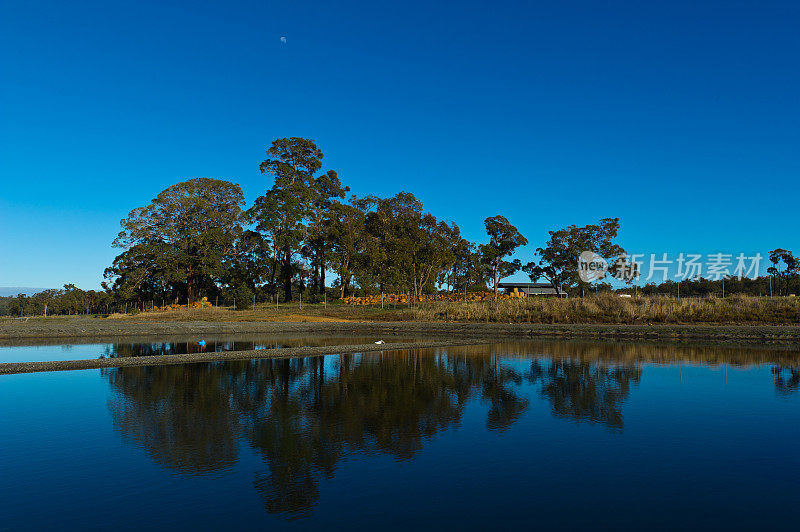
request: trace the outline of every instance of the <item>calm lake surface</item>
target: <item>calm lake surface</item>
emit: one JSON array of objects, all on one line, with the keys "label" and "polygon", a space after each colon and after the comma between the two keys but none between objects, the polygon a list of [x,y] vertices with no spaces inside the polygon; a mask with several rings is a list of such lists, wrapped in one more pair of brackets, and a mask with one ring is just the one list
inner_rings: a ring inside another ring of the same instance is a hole
[{"label": "calm lake surface", "polygon": [[[797,352],[635,344],[603,344],[525,341],[476,346],[304,358],[60,372],[0,376],[0,529],[281,528],[532,528],[795,528],[800,484],[800,356]],[[38,348],[43,356],[69,350],[69,359],[142,354],[179,341],[72,346],[0,346],[1,361],[30,360]],[[290,339],[241,339],[276,346]],[[329,338],[327,343],[356,343],[353,338]]]}]

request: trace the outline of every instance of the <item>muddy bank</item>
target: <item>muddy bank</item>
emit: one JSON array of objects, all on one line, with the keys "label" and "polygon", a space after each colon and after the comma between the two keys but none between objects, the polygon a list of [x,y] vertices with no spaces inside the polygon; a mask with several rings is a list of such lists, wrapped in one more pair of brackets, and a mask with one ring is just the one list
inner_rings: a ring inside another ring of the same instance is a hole
[{"label": "muddy bank", "polygon": [[220,334],[213,332],[206,334],[176,334],[170,333],[151,335],[124,334],[91,336],[60,336],[0,338],[0,347],[61,346],[76,346],[96,344],[194,344],[203,339],[207,345],[233,343],[274,344],[285,344],[279,347],[299,347],[321,345],[342,345],[371,343],[377,340],[397,342],[409,342],[443,340],[448,338],[431,335],[386,334],[381,336],[342,332],[320,333],[309,331],[297,331],[288,333],[266,332],[240,332],[229,334]]},{"label": "muddy bank", "polygon": [[261,359],[268,358],[288,358],[373,352],[472,345],[477,345],[484,342],[477,340],[463,341],[403,342],[380,344],[368,344],[281,348],[243,351],[209,352],[175,355],[147,356],[59,361],[0,363],[0,375],[9,374],[60,371],[124,367],[165,365]]},{"label": "muddy bank", "polygon": [[71,339],[91,339],[96,340],[127,337],[162,337],[174,335],[195,335],[199,336],[255,333],[303,335],[307,334],[352,335],[379,338],[398,336],[411,336],[435,339],[468,340],[482,339],[493,340],[533,338],[553,339],[622,340],[638,341],[643,340],[759,345],[800,345],[800,326],[621,325],[557,325],[535,324],[414,322],[294,322],[290,323],[268,322],[186,322],[112,320],[96,318],[54,318],[50,319],[8,320],[0,321],[0,340]]}]

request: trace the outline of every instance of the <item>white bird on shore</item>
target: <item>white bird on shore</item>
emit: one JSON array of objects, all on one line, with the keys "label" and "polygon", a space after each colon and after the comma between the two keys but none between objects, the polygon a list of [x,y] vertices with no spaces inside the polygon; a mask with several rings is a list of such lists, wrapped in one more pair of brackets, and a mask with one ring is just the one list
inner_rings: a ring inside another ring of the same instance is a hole
[{"label": "white bird on shore", "polygon": [[380,340],[373,343],[380,345],[385,343],[384,342],[383,340],[382,340]]}]

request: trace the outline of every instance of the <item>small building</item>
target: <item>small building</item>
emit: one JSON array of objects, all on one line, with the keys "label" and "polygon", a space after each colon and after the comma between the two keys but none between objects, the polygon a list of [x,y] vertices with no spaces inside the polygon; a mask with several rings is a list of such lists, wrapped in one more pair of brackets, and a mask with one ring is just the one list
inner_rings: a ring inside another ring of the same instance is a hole
[{"label": "small building", "polygon": [[[559,295],[555,288],[551,283],[515,282],[498,282],[498,288],[503,290],[507,293],[521,293],[527,296],[559,296]],[[566,292],[562,288],[560,296],[565,298]]]}]

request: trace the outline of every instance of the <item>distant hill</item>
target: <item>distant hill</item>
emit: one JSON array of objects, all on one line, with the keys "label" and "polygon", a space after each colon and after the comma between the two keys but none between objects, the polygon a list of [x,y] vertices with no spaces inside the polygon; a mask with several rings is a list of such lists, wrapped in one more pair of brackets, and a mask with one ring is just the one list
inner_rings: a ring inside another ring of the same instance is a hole
[{"label": "distant hill", "polygon": [[20,287],[19,287],[0,287],[0,297],[15,296],[21,293],[31,296],[42,291],[47,290],[47,288]]}]

